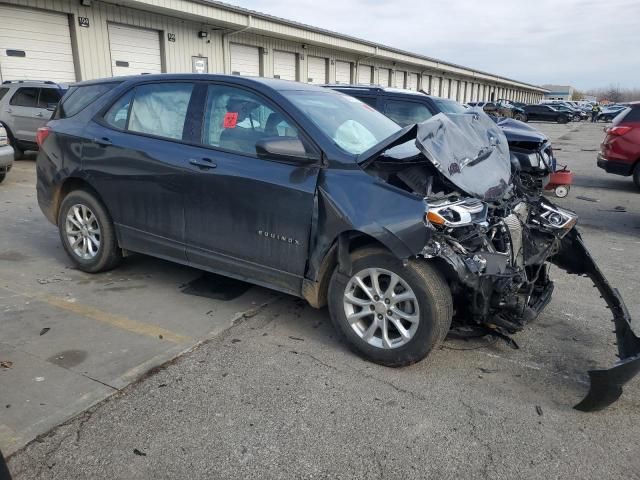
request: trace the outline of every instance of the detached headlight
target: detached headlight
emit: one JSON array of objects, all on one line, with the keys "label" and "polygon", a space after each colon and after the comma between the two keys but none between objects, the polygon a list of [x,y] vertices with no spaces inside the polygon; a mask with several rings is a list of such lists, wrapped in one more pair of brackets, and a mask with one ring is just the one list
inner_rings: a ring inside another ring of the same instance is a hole
[{"label": "detached headlight", "polygon": [[486,222],[487,212],[487,206],[482,201],[472,198],[452,202],[447,200],[434,203],[430,205],[426,215],[426,221],[433,225],[451,227],[458,227],[467,226],[476,223]]}]

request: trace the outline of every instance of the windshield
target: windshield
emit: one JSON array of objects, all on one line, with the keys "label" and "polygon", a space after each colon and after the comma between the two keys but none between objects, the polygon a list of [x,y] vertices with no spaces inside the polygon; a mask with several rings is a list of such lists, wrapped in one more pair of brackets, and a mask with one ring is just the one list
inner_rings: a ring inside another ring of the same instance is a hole
[{"label": "windshield", "polygon": [[350,96],[328,90],[326,91],[287,91],[281,92],[299,109],[335,144],[349,154],[357,155],[373,147],[401,129],[401,127],[390,119],[364,103]]},{"label": "windshield", "polygon": [[491,201],[501,199],[509,187],[511,172],[510,155],[507,140],[501,129],[492,121],[490,117],[476,108],[468,110],[466,114],[439,114],[418,125],[416,145],[441,173],[457,186],[469,194],[486,201]]},{"label": "windshield", "polygon": [[462,105],[457,102],[450,100],[433,98],[434,102],[440,111],[444,113],[464,113],[468,110]]}]

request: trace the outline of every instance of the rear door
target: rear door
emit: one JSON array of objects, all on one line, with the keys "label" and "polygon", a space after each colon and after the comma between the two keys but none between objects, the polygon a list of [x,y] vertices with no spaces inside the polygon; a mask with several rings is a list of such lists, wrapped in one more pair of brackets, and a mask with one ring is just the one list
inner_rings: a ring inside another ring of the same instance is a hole
[{"label": "rear door", "polygon": [[304,141],[310,153],[319,156],[305,136],[289,117],[269,100],[256,92],[228,84],[210,83],[207,88],[203,117],[201,137],[196,139],[201,145],[186,147],[185,152],[191,160],[189,186],[185,191],[185,217],[187,256],[190,262],[242,278],[246,278],[294,293],[299,292],[306,265],[319,166],[257,157],[256,152],[256,141],[269,137],[299,138]]},{"label": "rear door", "polygon": [[105,202],[117,228],[122,247],[132,250],[184,261],[184,196],[188,186],[189,164],[183,141],[193,127],[188,111],[195,86],[193,82],[174,82],[142,83],[120,96],[103,115],[90,122],[84,133],[87,140],[82,150],[83,168]]}]

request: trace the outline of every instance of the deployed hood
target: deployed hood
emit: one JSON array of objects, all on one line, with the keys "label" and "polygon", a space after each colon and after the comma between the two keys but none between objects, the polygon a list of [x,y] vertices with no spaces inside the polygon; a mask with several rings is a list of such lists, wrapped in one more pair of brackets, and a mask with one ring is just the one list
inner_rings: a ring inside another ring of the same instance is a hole
[{"label": "deployed hood", "polygon": [[500,200],[510,187],[511,168],[509,148],[505,134],[486,114],[478,112],[472,114],[438,114],[418,125],[416,146],[433,164],[443,175],[459,188],[469,194],[486,201]]}]

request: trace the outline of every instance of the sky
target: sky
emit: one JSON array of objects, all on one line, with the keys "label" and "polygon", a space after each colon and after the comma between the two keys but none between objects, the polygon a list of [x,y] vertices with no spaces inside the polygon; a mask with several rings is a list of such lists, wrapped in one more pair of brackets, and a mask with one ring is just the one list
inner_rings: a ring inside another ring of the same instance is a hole
[{"label": "sky", "polygon": [[571,85],[582,90],[613,85],[623,88],[640,88],[640,0],[354,0],[225,0],[231,4],[296,21],[499,75],[538,85],[547,84]]}]

